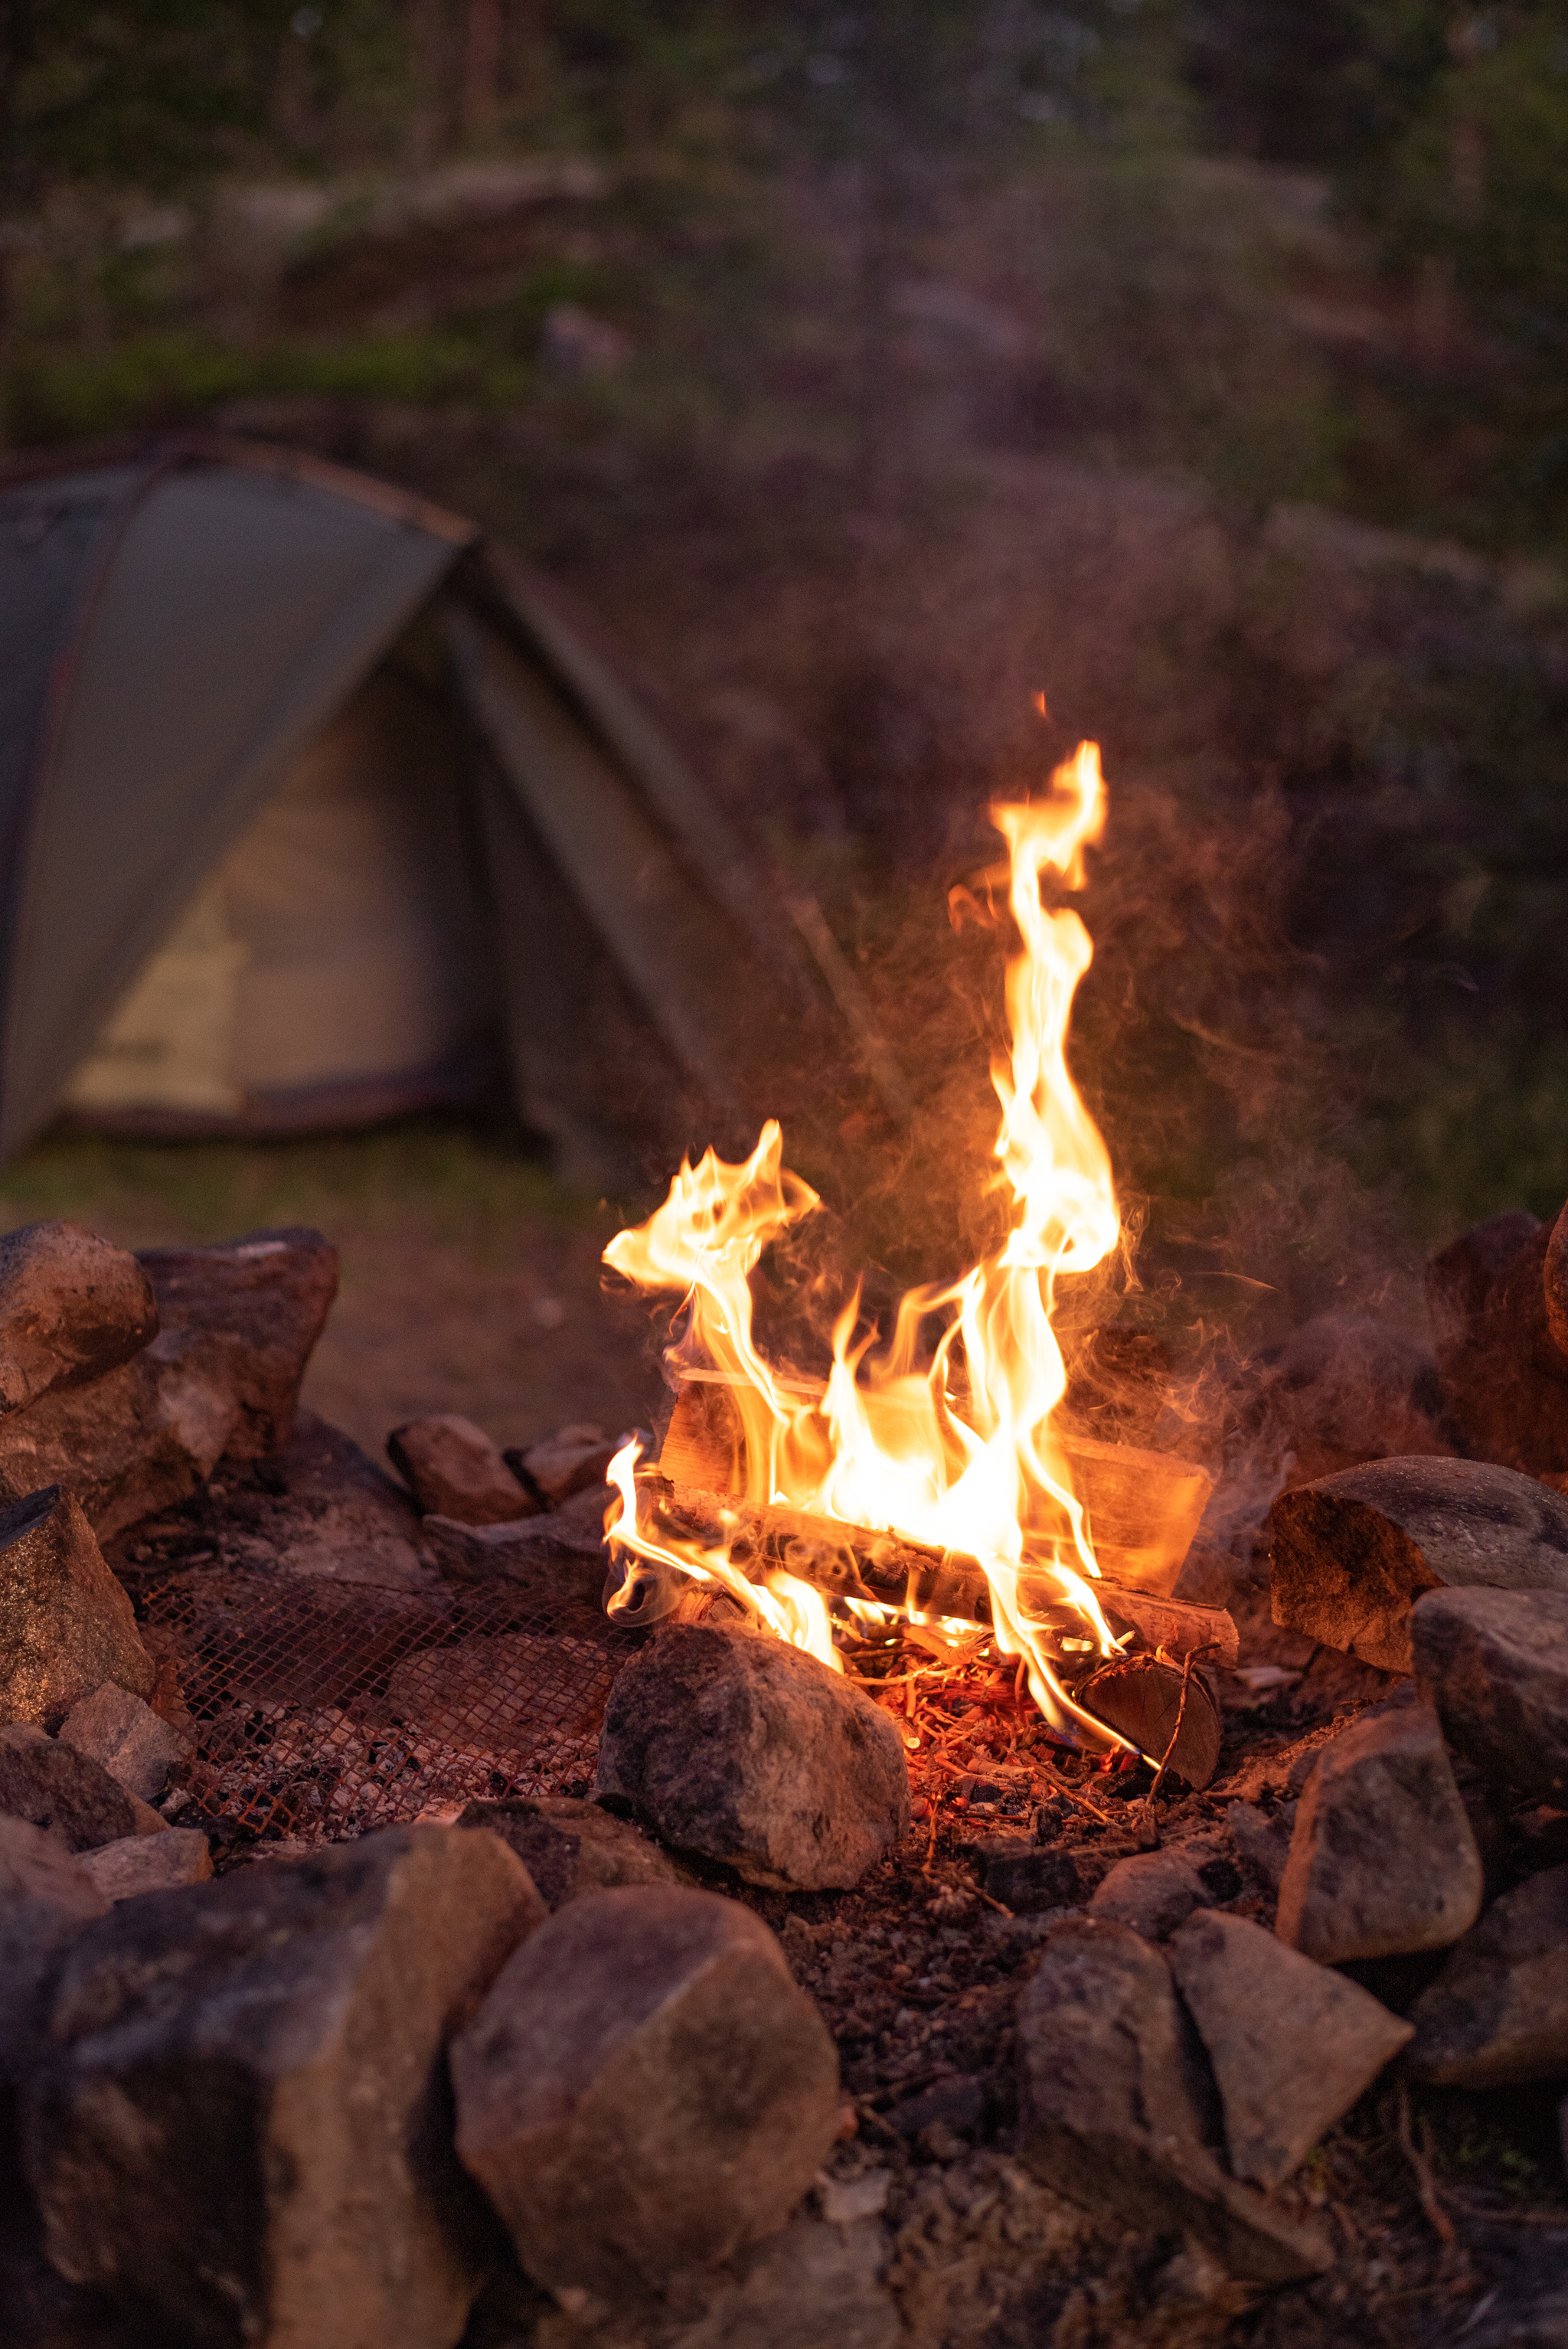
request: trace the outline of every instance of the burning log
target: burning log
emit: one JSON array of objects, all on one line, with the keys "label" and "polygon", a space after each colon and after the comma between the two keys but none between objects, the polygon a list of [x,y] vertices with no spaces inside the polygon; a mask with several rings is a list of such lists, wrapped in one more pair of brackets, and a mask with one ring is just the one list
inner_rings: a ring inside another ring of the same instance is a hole
[{"label": "burning log", "polygon": [[[1059,1431],[1055,1439],[1069,1467],[1074,1491],[1082,1503],[1097,1558],[1119,1586],[1168,1596],[1179,1575],[1212,1487],[1207,1473],[1192,1463],[1130,1445],[1109,1444]],[[712,1376],[687,1379],[677,1397],[660,1454],[660,1472],[676,1485],[715,1493],[743,1489],[745,1483],[745,1436],[728,1381]],[[810,1402],[826,1392],[818,1382],[781,1381],[791,1395]]]},{"label": "burning log", "polygon": [[[787,1571],[830,1598],[852,1598],[893,1609],[986,1624],[992,1620],[990,1587],[978,1559],[782,1506],[762,1506],[676,1485],[661,1473],[643,1472],[636,1477],[639,1524],[656,1539],[662,1533],[707,1549],[727,1542],[729,1560],[755,1579],[772,1570]],[[1100,1580],[1092,1587],[1112,1630],[1133,1633],[1144,1648],[1178,1661],[1198,1652],[1222,1668],[1234,1665],[1240,1653],[1237,1630],[1229,1612]],[[1083,1639],[1084,1622],[1077,1608],[1062,1599],[1050,1577],[1025,1570],[1019,1579],[1019,1599],[1031,1617],[1049,1621],[1067,1638]]]}]

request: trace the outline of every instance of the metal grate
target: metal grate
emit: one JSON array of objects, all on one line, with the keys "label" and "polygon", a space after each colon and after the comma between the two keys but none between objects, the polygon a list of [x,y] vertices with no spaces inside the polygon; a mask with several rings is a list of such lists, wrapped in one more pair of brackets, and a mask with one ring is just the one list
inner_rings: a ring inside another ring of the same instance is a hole
[{"label": "metal grate", "polygon": [[193,1753],[185,1773],[190,1790],[209,1815],[229,1818],[256,1837],[331,1841],[481,1799],[559,1791],[591,1775],[604,1702],[625,1650],[606,1624],[603,1641],[579,1633],[552,1634],[549,1617],[502,1585],[478,1591],[397,1592],[329,1578],[197,1567],[147,1581],[138,1597],[144,1640],[157,1658],[172,1660]]}]

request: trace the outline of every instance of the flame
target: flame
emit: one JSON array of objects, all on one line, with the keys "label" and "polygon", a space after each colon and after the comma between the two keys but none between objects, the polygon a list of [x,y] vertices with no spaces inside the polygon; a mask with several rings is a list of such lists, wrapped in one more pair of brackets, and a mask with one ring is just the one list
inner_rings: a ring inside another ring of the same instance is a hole
[{"label": "flame", "polygon": [[[661,1208],[641,1227],[618,1234],[604,1259],[644,1288],[682,1292],[669,1359],[679,1374],[721,1379],[738,1407],[744,1438],[737,1461],[737,1499],[789,1506],[979,1559],[991,1587],[995,1645],[1025,1660],[1032,1695],[1057,1727],[1098,1742],[1121,1743],[1075,1704],[1051,1668],[1041,1602],[1071,1609],[1101,1655],[1118,1651],[1091,1588],[1099,1573],[1067,1462],[1050,1430],[1068,1380],[1052,1319],[1058,1279],[1091,1270],[1117,1247],[1119,1221],[1109,1154],[1066,1064],[1073,997],[1092,959],[1092,941],[1076,911],[1043,902],[1042,882],[1082,888],[1085,849],[1101,838],[1107,804],[1097,745],[1086,743],[1053,774],[1044,801],[992,806],[989,818],[1007,844],[1007,902],[1021,946],[1006,968],[1010,1049],[991,1068],[1002,1114],[995,1152],[1014,1207],[1005,1243],[956,1283],[913,1289],[901,1301],[890,1343],[879,1352],[874,1330],[859,1338],[859,1291],[839,1315],[825,1394],[779,1378],[756,1351],[748,1278],[766,1245],[820,1203],[783,1164],[781,1129],[769,1120],[748,1160],[729,1165],[709,1149],[695,1169],[685,1161]],[[634,1445],[626,1446],[610,1470],[622,1504],[607,1524],[612,1541],[658,1573],[722,1585],[758,1621],[835,1662],[827,1608],[811,1586],[780,1574],[758,1586],[729,1560],[727,1540],[707,1550],[655,1539],[638,1520]]]}]

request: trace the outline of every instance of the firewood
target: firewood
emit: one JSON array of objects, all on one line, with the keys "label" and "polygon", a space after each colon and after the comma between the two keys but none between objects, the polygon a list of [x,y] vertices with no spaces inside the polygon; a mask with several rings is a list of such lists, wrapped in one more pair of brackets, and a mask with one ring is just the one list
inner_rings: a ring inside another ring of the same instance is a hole
[{"label": "firewood", "polygon": [[[852,1598],[983,1623],[991,1621],[991,1591],[979,1560],[882,1532],[777,1505],[765,1507],[672,1483],[663,1475],[647,1471],[637,1477],[640,1509],[676,1537],[709,1548],[727,1540],[730,1558],[752,1578],[780,1568],[830,1597]],[[1202,1651],[1214,1664],[1232,1666],[1240,1653],[1236,1628],[1227,1610],[1138,1591],[1102,1578],[1092,1586],[1113,1632],[1133,1631],[1143,1647],[1176,1658]],[[1082,1629],[1076,1609],[1063,1599],[1053,1577],[1026,1569],[1020,1578],[1020,1600],[1029,1614],[1069,1633]]]},{"label": "firewood", "polygon": [[1161,1658],[1135,1654],[1107,1663],[1074,1689],[1075,1699],[1085,1710],[1131,1742],[1165,1774],[1182,1778],[1192,1788],[1205,1787],[1212,1779],[1221,1751],[1222,1722],[1219,1709],[1200,1671],[1184,1671]]},{"label": "firewood", "polygon": [[[1102,1569],[1123,1587],[1167,1596],[1176,1581],[1212,1487],[1210,1477],[1193,1463],[1129,1445],[1106,1444],[1071,1433],[1058,1438]],[[716,1492],[734,1491],[744,1482],[744,1435],[729,1382],[717,1377],[688,1380],[680,1392],[663,1443],[659,1470],[676,1485]],[[791,1394],[808,1402],[823,1391],[807,1381],[781,1381]]]}]

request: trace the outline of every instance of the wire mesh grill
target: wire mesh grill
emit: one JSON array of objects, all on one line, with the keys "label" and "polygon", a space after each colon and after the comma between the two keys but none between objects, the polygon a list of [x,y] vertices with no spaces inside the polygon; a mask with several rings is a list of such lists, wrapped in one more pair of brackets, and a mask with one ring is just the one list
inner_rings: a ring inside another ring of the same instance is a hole
[{"label": "wire mesh grill", "polygon": [[405,1593],[326,1578],[199,1567],[150,1581],[139,1595],[144,1640],[157,1657],[172,1661],[191,1751],[185,1781],[203,1810],[259,1837],[333,1841],[423,1815],[448,1813],[469,1800],[560,1791],[592,1775],[603,1702],[624,1654],[607,1625],[603,1640],[549,1630],[550,1618],[506,1588]]}]

